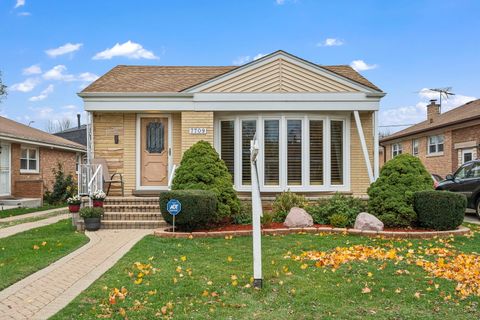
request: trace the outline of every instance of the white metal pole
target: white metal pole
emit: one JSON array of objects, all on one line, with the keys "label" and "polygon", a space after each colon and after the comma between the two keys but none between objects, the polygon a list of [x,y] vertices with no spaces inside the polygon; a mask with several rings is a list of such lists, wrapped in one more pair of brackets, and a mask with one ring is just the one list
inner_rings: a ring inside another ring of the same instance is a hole
[{"label": "white metal pole", "polygon": [[262,288],[263,283],[262,274],[262,266],[261,243],[261,222],[262,210],[257,167],[257,157],[259,149],[257,139],[254,136],[254,140],[251,143],[251,164],[252,208],[253,239],[254,284],[253,282],[254,288]]}]

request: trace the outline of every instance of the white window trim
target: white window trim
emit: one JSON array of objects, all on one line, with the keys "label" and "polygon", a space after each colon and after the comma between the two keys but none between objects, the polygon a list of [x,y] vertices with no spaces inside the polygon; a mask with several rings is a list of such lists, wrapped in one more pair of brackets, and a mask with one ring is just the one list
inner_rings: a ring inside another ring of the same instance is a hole
[{"label": "white window trim", "polygon": [[[391,149],[392,154],[392,158],[393,158],[398,155],[402,154],[403,152],[402,144],[400,143],[394,143],[396,144],[392,144],[392,151]],[[393,153],[397,152],[397,154],[395,154]],[[398,148],[395,148],[396,147]]]},{"label": "white window trim", "polygon": [[[428,136],[427,139],[427,155],[432,156],[439,156],[444,154],[444,151],[440,151],[439,153],[438,148],[438,146],[440,143],[438,143],[438,137],[440,137],[440,135],[443,139],[443,141],[441,144],[443,145],[443,149],[445,150],[445,138],[443,134],[439,134],[439,135]],[[430,146],[433,146],[431,145],[435,145],[435,149],[438,151],[432,152],[430,152]],[[430,142],[430,138],[435,138],[435,144],[431,144]]]},{"label": "white window trim", "polygon": [[29,168],[29,160],[33,160],[29,158],[29,151],[32,150],[36,150],[35,155],[36,153],[36,159],[35,157],[36,163],[36,169],[32,170],[33,169],[21,169],[21,162],[20,165],[20,173],[25,173],[38,174],[39,172],[40,161],[39,160],[39,148],[25,145],[21,145],[20,152],[20,158],[19,156],[20,163],[22,158],[21,155],[23,149],[27,149],[27,165]]},{"label": "white window trim", "polygon": [[[413,155],[417,157],[419,156],[419,149],[420,151],[419,147],[420,145],[418,137],[417,139],[413,139],[412,142],[412,155]],[[416,144],[417,151],[415,154],[415,142]]]},{"label": "white window trim", "polygon": [[[330,113],[321,114],[317,113],[262,113],[235,115],[236,114],[216,116],[215,121],[214,142],[217,152],[221,155],[220,142],[220,121],[224,121],[233,120],[235,124],[235,168],[234,187],[236,191],[243,192],[247,192],[251,191],[251,186],[241,184],[241,120],[257,120],[257,135],[260,145],[264,145],[263,128],[263,124],[264,120],[280,120],[280,124],[279,128],[280,132],[280,185],[274,186],[264,184],[264,156],[262,150],[260,150],[258,161],[258,168],[260,179],[260,192],[281,192],[289,189],[293,192],[333,192],[338,191],[349,192],[351,188],[350,181],[350,113],[340,113],[334,115]],[[287,120],[302,120],[302,185],[287,185],[287,171],[286,129]],[[309,153],[309,131],[308,120],[324,120],[324,147],[323,151],[324,157],[324,185],[309,185],[309,170],[310,162]],[[330,120],[344,121],[343,136],[343,185],[331,185],[330,176],[330,134]]]}]

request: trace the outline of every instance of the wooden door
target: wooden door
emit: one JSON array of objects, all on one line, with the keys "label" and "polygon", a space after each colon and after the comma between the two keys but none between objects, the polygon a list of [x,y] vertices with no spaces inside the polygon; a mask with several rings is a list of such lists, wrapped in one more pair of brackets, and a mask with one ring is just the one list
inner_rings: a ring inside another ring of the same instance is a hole
[{"label": "wooden door", "polygon": [[168,185],[168,154],[169,150],[168,139],[168,118],[164,117],[146,117],[141,119],[141,186],[157,186],[159,187]]}]

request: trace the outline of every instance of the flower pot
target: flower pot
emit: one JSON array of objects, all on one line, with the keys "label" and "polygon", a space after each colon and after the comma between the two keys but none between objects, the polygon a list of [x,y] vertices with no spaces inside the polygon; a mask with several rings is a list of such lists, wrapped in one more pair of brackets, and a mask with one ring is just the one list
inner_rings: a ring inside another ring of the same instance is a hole
[{"label": "flower pot", "polygon": [[80,208],[80,204],[69,204],[68,206],[70,214],[71,213],[75,213],[79,212]]},{"label": "flower pot", "polygon": [[84,218],[85,228],[88,231],[95,231],[100,229],[101,225],[101,218],[99,217],[93,217],[91,218]]},{"label": "flower pot", "polygon": [[103,205],[104,201],[102,200],[93,200],[93,207],[103,207]]}]

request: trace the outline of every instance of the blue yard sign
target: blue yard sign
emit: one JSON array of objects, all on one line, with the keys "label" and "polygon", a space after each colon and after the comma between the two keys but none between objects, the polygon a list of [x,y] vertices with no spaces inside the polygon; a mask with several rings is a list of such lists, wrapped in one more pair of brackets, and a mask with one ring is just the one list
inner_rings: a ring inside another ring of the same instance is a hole
[{"label": "blue yard sign", "polygon": [[174,199],[172,199],[168,201],[167,206],[167,210],[172,216],[176,216],[181,210],[181,204],[178,200]]}]

